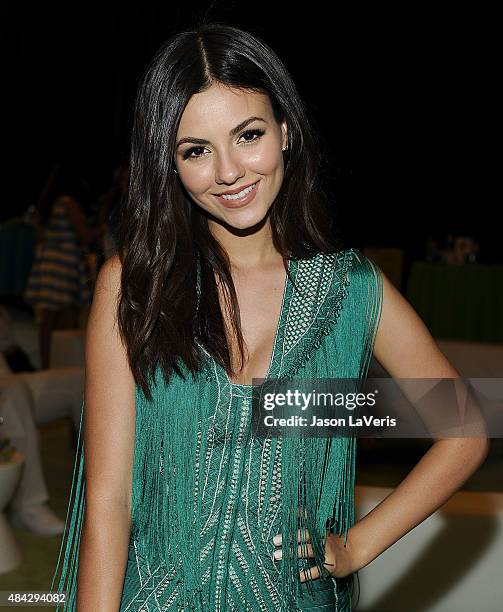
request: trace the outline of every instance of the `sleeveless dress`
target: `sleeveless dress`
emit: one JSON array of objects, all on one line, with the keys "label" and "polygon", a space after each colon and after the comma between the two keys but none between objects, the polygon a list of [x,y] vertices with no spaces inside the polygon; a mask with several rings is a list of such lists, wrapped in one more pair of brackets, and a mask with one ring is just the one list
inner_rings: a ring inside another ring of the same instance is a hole
[{"label": "sleeveless dress", "polygon": [[[187,369],[166,384],[158,368],[151,385],[152,401],[146,399],[141,389],[136,386],[136,426],[132,500],[132,525],[120,612],[147,611],[189,611],[340,612],[352,610],[351,598],[354,575],[335,579],[324,566],[323,539],[326,529],[345,536],[354,521],[355,436],[305,438],[256,436],[252,430],[251,400],[259,387],[232,383],[224,369],[199,345],[208,358],[201,374],[191,379]],[[331,254],[318,254],[310,259],[290,259],[279,320],[266,380],[349,378],[362,382],[367,374],[382,306],[382,279],[379,268],[357,249],[351,248]],[[84,456],[80,433],[68,515],[69,527],[63,538],[53,582],[54,586],[63,551],[65,560],[57,592],[67,591],[63,610],[75,610],[79,544],[85,501]],[[308,528],[316,560],[298,557],[297,529]],[[300,583],[300,571],[315,564],[320,568],[321,577]],[[282,560],[273,560],[273,535],[282,534]]]},{"label": "sleeveless dress", "polygon": [[92,296],[92,287],[89,280],[89,268],[78,237],[61,199],[57,199],[53,204],[51,212],[45,231],[44,240],[36,251],[34,260],[23,295],[24,301],[34,307],[48,309],[59,310],[71,304],[80,306],[90,304]]}]

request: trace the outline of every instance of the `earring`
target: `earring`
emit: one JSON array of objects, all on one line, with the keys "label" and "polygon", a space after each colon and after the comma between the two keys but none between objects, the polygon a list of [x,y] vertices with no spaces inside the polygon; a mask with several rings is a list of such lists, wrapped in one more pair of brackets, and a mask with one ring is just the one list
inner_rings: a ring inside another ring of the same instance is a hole
[{"label": "earring", "polygon": [[177,174],[178,174],[178,172],[176,168],[173,168],[174,173]]}]

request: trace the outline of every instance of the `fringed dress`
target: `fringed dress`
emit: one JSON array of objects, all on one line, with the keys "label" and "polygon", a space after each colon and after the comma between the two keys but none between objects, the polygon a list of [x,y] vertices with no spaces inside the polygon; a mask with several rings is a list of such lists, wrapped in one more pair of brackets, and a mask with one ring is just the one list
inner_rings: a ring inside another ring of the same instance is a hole
[{"label": "fringed dress", "polygon": [[[354,575],[335,579],[324,566],[323,544],[327,531],[346,535],[354,520],[355,436],[311,437],[258,437],[252,427],[252,399],[257,387],[232,383],[224,369],[199,345],[207,357],[204,369],[194,377],[182,368],[185,379],[174,374],[167,386],[159,368],[151,385],[153,398],[150,403],[136,386],[136,428],[132,496],[132,525],[120,612],[146,611],[249,612],[340,612],[352,610],[351,596]],[[382,279],[379,268],[357,249],[351,248],[331,254],[319,254],[309,259],[289,259],[280,317],[266,379],[353,379],[362,381],[366,378],[382,307]],[[59,566],[63,563],[57,591],[67,591],[63,610],[75,610],[79,544],[85,503],[84,455],[80,433],[65,533],[53,581],[54,588]],[[316,559],[298,558],[298,529],[308,529]],[[312,566],[315,560],[322,577],[300,582],[300,571]],[[282,533],[282,560],[274,560],[273,536]]]}]

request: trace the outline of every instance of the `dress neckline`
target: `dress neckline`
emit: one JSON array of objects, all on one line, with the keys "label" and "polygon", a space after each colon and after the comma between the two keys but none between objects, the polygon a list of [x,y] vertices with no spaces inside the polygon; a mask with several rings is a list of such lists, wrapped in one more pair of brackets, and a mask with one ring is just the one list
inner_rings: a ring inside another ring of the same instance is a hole
[{"label": "dress neckline", "polygon": [[[290,287],[290,279],[289,275],[292,273],[294,260],[288,258],[287,263],[287,271],[284,283],[283,293],[280,310],[272,347],[268,368],[264,378],[259,380],[266,380],[270,378],[278,350],[279,338],[280,330],[283,328],[287,311],[289,296],[291,294]],[[227,371],[217,362],[213,359],[216,366],[223,373],[228,384],[233,389],[254,389],[258,385],[252,385],[232,382],[228,375]]]}]

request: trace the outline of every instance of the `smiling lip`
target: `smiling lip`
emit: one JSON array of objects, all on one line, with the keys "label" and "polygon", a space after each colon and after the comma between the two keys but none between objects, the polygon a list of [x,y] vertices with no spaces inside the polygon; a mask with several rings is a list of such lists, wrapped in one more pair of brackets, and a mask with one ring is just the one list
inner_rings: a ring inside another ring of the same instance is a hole
[{"label": "smiling lip", "polygon": [[[248,186],[254,185],[254,187],[243,199],[227,200],[219,195],[214,195],[226,208],[230,208],[234,209],[236,208],[240,208],[246,205],[254,199],[259,187],[261,181],[260,180]],[[235,192],[238,193],[247,187],[243,187]]]},{"label": "smiling lip", "polygon": [[218,196],[227,195],[234,195],[256,183],[257,181],[254,182],[250,184],[246,185],[245,185],[235,189],[222,192],[218,194],[213,194]]}]

